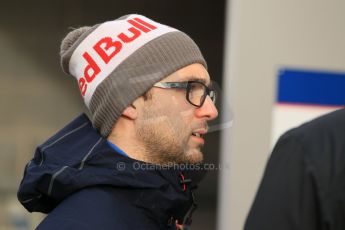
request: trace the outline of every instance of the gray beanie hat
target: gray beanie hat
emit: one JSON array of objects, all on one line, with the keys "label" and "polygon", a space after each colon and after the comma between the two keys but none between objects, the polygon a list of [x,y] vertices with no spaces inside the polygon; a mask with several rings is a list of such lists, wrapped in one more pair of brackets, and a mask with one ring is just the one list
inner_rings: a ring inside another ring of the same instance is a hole
[{"label": "gray beanie hat", "polygon": [[85,103],[91,113],[93,126],[105,137],[109,135],[113,126],[121,115],[124,109],[140,96],[144,95],[154,84],[176,71],[190,64],[199,63],[207,68],[206,63],[198,47],[192,39],[184,33],[171,27],[158,23],[140,15],[133,14],[90,27],[83,27],[70,32],[63,40],[61,46],[61,62],[64,72],[73,76],[77,79],[79,87]]}]

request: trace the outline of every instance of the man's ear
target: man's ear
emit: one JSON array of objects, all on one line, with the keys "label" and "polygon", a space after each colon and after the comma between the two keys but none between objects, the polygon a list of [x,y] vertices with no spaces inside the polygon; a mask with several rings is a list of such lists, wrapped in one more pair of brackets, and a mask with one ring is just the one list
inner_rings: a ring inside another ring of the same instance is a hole
[{"label": "man's ear", "polygon": [[123,116],[127,118],[128,119],[133,120],[137,119],[138,116],[140,112],[140,109],[142,109],[144,105],[144,100],[143,96],[141,96],[136,99],[127,107],[125,109],[122,113],[121,116]]},{"label": "man's ear", "polygon": [[127,107],[125,109],[122,113],[122,117],[123,116],[131,120],[135,120],[137,118],[138,114],[137,108],[132,104]]}]

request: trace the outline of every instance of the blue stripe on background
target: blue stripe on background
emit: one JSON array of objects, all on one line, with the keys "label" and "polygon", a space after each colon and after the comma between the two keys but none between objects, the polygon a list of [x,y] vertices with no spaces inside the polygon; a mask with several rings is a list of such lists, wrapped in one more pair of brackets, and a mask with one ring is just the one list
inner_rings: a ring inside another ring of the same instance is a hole
[{"label": "blue stripe on background", "polygon": [[278,96],[277,101],[280,103],[287,103],[310,104],[329,106],[345,106],[345,73],[315,71],[291,69],[283,69],[279,72],[278,81]]}]

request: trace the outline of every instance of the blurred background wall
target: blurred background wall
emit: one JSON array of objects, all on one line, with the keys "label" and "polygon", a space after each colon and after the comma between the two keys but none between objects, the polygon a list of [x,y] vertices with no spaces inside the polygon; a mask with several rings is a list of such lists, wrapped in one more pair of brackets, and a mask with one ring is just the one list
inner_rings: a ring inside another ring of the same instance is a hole
[{"label": "blurred background wall", "polygon": [[[234,125],[232,130],[227,130],[223,138],[221,162],[231,165],[229,170],[221,171],[220,185],[222,189],[220,193],[220,202],[219,229],[227,229],[236,230],[243,229],[244,222],[262,176],[263,170],[273,144],[273,134],[278,135],[286,130],[282,129],[275,133],[273,122],[277,92],[277,77],[281,68],[293,68],[322,71],[339,72],[345,72],[345,23],[345,1],[341,0],[322,1],[318,0],[263,0],[259,1],[241,0],[231,0],[227,9],[225,70],[224,71],[224,88],[225,96],[231,99],[234,115]],[[336,108],[323,109],[303,118],[298,118],[287,126],[283,126],[285,129],[298,124],[319,114]],[[232,145],[228,145],[231,136]],[[319,94],[323,93],[321,88]]]},{"label": "blurred background wall", "polygon": [[[208,63],[210,75],[222,86],[222,77],[225,0],[215,1],[175,1],[135,0],[116,1],[104,0],[92,1],[88,0],[32,1],[15,1],[1,1],[0,16],[0,145],[0,229],[33,229],[43,216],[38,214],[30,214],[17,202],[16,193],[26,163],[32,158],[36,146],[40,144],[80,113],[86,110],[84,106],[75,79],[62,73],[59,63],[59,48],[61,39],[69,32],[71,27],[77,27],[87,25],[92,25],[117,18],[130,13],[139,13],[165,24],[175,27],[189,34],[200,47]],[[216,222],[218,174],[215,170],[209,173],[201,185],[197,196],[199,203],[199,208],[193,219],[194,223],[192,229],[215,229]],[[209,135],[209,141],[205,147],[205,160],[212,163],[218,163],[219,132],[214,132]]]}]

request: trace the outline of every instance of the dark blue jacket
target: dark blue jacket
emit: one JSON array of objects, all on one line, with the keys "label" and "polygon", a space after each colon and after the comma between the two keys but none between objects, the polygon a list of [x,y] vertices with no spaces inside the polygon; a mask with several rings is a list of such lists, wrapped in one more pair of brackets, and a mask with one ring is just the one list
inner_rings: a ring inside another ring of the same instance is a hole
[{"label": "dark blue jacket", "polygon": [[36,229],[100,229],[104,230],[111,229],[119,229],[123,230],[130,229],[142,230],[167,229],[176,229],[175,221],[190,223],[191,212],[195,209],[193,190],[196,188],[196,184],[202,177],[200,172],[182,171],[172,167],[168,169],[158,169],[148,164],[145,169],[145,163],[123,156],[116,152],[98,132],[93,129],[92,125],[86,115],[81,115],[44,143],[37,148],[34,158],[27,164],[18,193],[18,199],[28,211],[50,213]]}]

